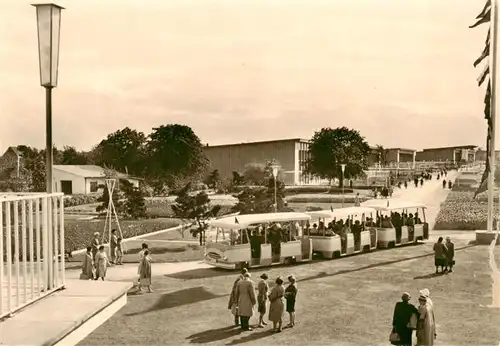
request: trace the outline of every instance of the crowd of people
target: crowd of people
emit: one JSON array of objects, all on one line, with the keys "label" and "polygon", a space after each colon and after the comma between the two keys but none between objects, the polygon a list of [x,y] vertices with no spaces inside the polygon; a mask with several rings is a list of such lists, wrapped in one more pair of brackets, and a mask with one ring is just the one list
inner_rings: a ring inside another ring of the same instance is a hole
[{"label": "crowd of people", "polygon": [[273,326],[273,331],[277,333],[281,332],[283,328],[283,320],[285,309],[289,316],[289,322],[286,328],[293,328],[295,324],[295,306],[298,290],[295,275],[290,275],[287,279],[289,283],[285,289],[284,285],[284,281],[282,277],[278,277],[273,288],[269,291],[268,276],[265,272],[261,276],[256,288],[247,269],[243,269],[240,276],[235,281],[232,288],[228,304],[228,309],[233,313],[235,326],[240,326],[243,331],[251,331],[250,321],[256,304],[259,317],[257,328],[264,328],[267,324],[265,321],[265,316],[268,310],[268,321],[272,322]]},{"label": "crowd of people", "polygon": [[[110,249],[110,259],[105,250],[105,246],[101,244],[99,232],[95,232],[90,246],[86,247],[86,252],[82,262],[82,271],[80,275],[80,279],[85,280],[100,280],[104,281],[107,273],[108,267],[115,265],[123,265],[123,251],[122,238],[116,235],[116,230],[111,230]],[[140,293],[143,288],[147,288],[149,292],[153,292],[151,286],[151,275],[152,277],[151,265],[152,259],[147,244],[143,243],[139,254],[138,276],[136,285]]]}]

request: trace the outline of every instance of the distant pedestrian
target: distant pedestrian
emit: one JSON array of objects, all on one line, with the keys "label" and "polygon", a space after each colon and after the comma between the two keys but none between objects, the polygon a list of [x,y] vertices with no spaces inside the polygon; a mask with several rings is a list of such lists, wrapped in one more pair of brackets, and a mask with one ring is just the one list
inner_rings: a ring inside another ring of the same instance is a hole
[{"label": "distant pedestrian", "polygon": [[94,261],[96,260],[96,256],[99,250],[100,242],[99,238],[100,234],[99,232],[95,232],[94,235],[94,237],[91,243],[92,248],[92,252],[94,260]]},{"label": "distant pedestrian", "polygon": [[82,272],[80,276],[80,279],[85,280],[90,280],[94,279],[94,258],[92,254],[92,247],[88,246],[86,250],[86,252],[82,262]]},{"label": "distant pedestrian", "polygon": [[445,247],[446,245],[446,250],[447,266],[445,271],[450,272],[452,272],[453,267],[455,263],[454,258],[455,252],[454,243],[452,242],[450,237],[446,237],[446,242]]},{"label": "distant pedestrian", "polygon": [[261,328],[268,324],[264,321],[264,317],[267,311],[266,306],[267,302],[267,298],[269,290],[269,287],[267,283],[268,277],[269,276],[265,273],[260,276],[261,280],[259,282],[257,287],[258,291],[257,300],[258,303],[259,321],[258,327]]},{"label": "distant pedestrian", "polygon": [[448,182],[448,188],[451,189],[452,189],[452,183],[450,179]]},{"label": "distant pedestrian", "polygon": [[442,184],[444,190],[446,187],[446,181],[444,178]]},{"label": "distant pedestrian", "polygon": [[119,237],[117,239],[116,257],[116,264],[119,265],[123,265],[122,260],[123,256],[122,239],[123,238]]},{"label": "distant pedestrian", "polygon": [[280,276],[276,280],[276,284],[271,291],[269,296],[270,304],[269,315],[269,319],[273,324],[273,330],[276,332],[281,332],[282,326],[282,321],[284,310],[283,298],[284,296],[285,290],[283,286],[283,281]]},{"label": "distant pedestrian", "polygon": [[289,313],[289,317],[290,321],[287,327],[292,328],[295,324],[295,307],[296,299],[298,291],[296,283],[296,279],[294,275],[290,275],[288,278],[289,284],[285,290],[286,307],[286,311]]},{"label": "distant pedestrian", "polygon": [[424,179],[422,177],[420,180],[420,186],[423,186],[424,183]]},{"label": "distant pedestrian", "polygon": [[236,299],[238,306],[238,314],[241,321],[241,329],[244,331],[251,331],[252,329],[249,324],[249,321],[253,314],[253,308],[257,302],[255,294],[255,289],[253,281],[249,278],[252,276],[248,272],[243,275],[243,279],[238,282],[236,292]]},{"label": "distant pedestrian", "polygon": [[360,202],[359,193],[356,193],[355,198],[355,206],[359,207],[360,206]]},{"label": "distant pedestrian", "polygon": [[146,287],[147,288],[149,293],[153,292],[151,288],[152,267],[151,265],[152,259],[149,254],[149,250],[145,250],[147,251],[144,251],[144,255],[141,263],[140,272],[140,280],[139,291],[142,291],[142,287]]},{"label": "distant pedestrian", "polygon": [[439,237],[437,242],[434,244],[433,248],[435,260],[436,274],[439,274],[438,267],[442,268],[441,269],[441,273],[444,273],[444,268],[445,268],[447,264],[446,255],[446,247],[444,243],[443,245],[443,237]]},{"label": "distant pedestrian", "polygon": [[415,187],[418,187],[419,180],[418,177],[415,177],[414,179],[414,183]]},{"label": "distant pedestrian", "polygon": [[406,181],[405,180],[404,185],[405,189],[409,188],[408,187],[408,182]]},{"label": "distant pedestrian", "polygon": [[401,297],[401,301],[396,303],[394,310],[392,326],[393,326],[393,333],[397,333],[399,337],[399,345],[410,346],[412,345],[412,338],[413,330],[417,328],[418,312],[417,308],[409,302],[411,298],[410,293],[404,292]]},{"label": "distant pedestrian", "polygon": [[110,244],[110,262],[113,264],[115,264],[116,260],[116,256],[117,240],[116,229],[112,229],[114,230],[111,230]]},{"label": "distant pedestrian", "polygon": [[142,243],[141,248],[141,250],[138,255],[139,259],[139,261],[137,273],[139,277],[137,281],[138,285],[140,283],[140,279],[141,271],[142,261],[144,257],[144,253],[148,250],[148,244],[144,243]]},{"label": "distant pedestrian", "polygon": [[96,268],[96,275],[95,280],[98,280],[100,277],[104,282],[104,280],[106,276],[107,268],[109,265],[109,260],[106,254],[105,249],[103,245],[99,246],[99,247],[95,262]]}]

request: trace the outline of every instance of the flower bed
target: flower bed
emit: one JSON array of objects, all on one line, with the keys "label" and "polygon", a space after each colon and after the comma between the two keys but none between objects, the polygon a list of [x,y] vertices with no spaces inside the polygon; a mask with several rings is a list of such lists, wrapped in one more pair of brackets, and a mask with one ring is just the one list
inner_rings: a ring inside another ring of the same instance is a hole
[{"label": "flower bed", "polygon": [[[104,219],[100,219],[96,220],[65,220],[65,247],[67,252],[85,248],[91,244],[94,232],[102,233],[104,229]],[[146,234],[180,225],[180,221],[175,219],[156,218],[158,219],[132,220],[127,220],[119,221],[124,238],[128,238]]]},{"label": "flower bed", "polygon": [[[486,229],[487,217],[487,201],[479,195],[477,199],[473,199],[474,193],[473,191],[450,191],[446,201],[442,204],[435,223],[434,229],[439,230],[482,230]],[[498,198],[495,202],[495,210],[498,210]]]}]

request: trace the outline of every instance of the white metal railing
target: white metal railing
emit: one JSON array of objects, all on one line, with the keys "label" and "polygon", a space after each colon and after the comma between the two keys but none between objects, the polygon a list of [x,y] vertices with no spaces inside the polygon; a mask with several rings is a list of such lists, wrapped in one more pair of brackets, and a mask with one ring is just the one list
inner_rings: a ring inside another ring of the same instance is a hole
[{"label": "white metal railing", "polygon": [[64,205],[62,192],[49,194],[43,193],[24,194],[0,193],[0,318],[5,317],[65,286],[64,230]]}]

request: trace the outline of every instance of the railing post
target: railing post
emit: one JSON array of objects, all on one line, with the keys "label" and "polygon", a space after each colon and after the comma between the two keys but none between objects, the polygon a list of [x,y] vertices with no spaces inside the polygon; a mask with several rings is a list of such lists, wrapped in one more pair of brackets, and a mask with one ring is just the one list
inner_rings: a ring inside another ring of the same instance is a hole
[{"label": "railing post", "polygon": [[1,199],[0,200],[0,286],[0,316],[3,315],[3,309],[4,291],[3,287],[4,277],[4,244],[3,239],[4,235],[3,228],[3,203]]},{"label": "railing post", "polygon": [[42,290],[42,262],[41,264],[42,256],[43,244],[42,235],[40,215],[40,199],[41,198],[37,197],[35,203],[35,211],[36,209],[35,216],[36,228],[35,233],[36,245],[35,243],[36,249],[36,256],[37,278],[37,296],[40,297]]},{"label": "railing post", "polygon": [[34,227],[33,223],[34,217],[34,209],[33,200],[30,198],[28,206],[29,215],[28,219],[29,225],[29,242],[30,276],[31,291],[30,298],[32,301],[35,297],[35,278],[34,274],[36,269],[35,266],[34,256],[35,258],[34,249],[34,245],[35,241],[34,236]]},{"label": "railing post", "polygon": [[43,276],[44,280],[43,291],[45,292],[50,289],[49,272],[49,242],[48,235],[49,231],[48,224],[48,198],[45,196],[42,203],[42,218],[43,226],[42,230],[43,244],[42,251],[43,249]]},{"label": "railing post", "polygon": [[60,230],[60,242],[61,262],[61,266],[62,282],[63,288],[65,285],[65,242],[64,221],[64,196],[60,196],[60,200],[59,207],[60,212],[59,214],[60,220],[59,224]]},{"label": "railing post", "polygon": [[19,242],[19,202],[15,199],[14,204],[14,244],[15,242],[14,249],[14,255],[13,259],[15,264],[16,282],[16,303],[18,307],[21,303],[20,302],[20,268],[19,247],[20,249]]},{"label": "railing post", "polygon": [[52,218],[53,226],[51,230],[53,234],[53,240],[52,244],[54,245],[53,250],[53,259],[52,263],[54,264],[54,269],[53,274],[54,272],[53,281],[56,288],[59,283],[59,262],[58,253],[59,249],[58,242],[58,225],[57,202],[57,198],[51,196],[52,212]]},{"label": "railing post", "polygon": [[6,220],[6,243],[7,255],[6,259],[7,265],[7,310],[10,311],[12,310],[12,301],[11,303],[12,295],[12,236],[11,213],[11,202],[7,200],[6,205],[6,214],[5,212]]},{"label": "railing post", "polygon": [[28,301],[27,280],[27,256],[26,251],[27,253],[27,248],[26,243],[27,239],[26,214],[26,201],[22,199],[21,204],[21,216],[22,220],[21,227],[22,252],[23,272],[23,286],[24,296],[23,303],[26,303]]},{"label": "railing post", "polygon": [[54,274],[53,269],[54,271],[53,246],[53,238],[52,205],[52,197],[49,196],[47,199],[47,220],[48,224],[47,228],[48,234],[47,233],[48,241],[48,258],[47,256],[48,270],[49,290],[54,289]]}]

